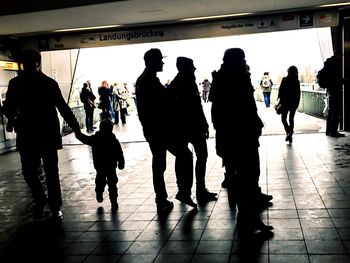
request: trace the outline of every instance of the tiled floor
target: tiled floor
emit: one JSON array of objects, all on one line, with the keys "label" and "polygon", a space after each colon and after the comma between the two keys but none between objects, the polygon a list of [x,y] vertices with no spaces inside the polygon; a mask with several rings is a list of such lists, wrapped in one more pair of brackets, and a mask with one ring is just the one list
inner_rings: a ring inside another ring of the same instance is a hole
[{"label": "tiled floor", "polygon": [[111,213],[107,193],[102,206],[94,200],[94,171],[89,147],[82,145],[69,145],[60,151],[60,170],[64,204],[62,208],[64,215],[63,226],[58,226],[47,220],[35,221],[30,210],[31,196],[20,172],[19,156],[16,152],[0,155],[0,262],[138,262],[245,262],[240,255],[243,249],[256,256],[256,262],[291,262],[295,263],[350,262],[350,133],[344,138],[330,138],[321,133],[316,132],[308,134],[297,133],[292,145],[285,144],[283,135],[263,135],[260,140],[261,176],[260,183],[264,191],[274,196],[273,206],[263,212],[262,217],[265,222],[274,226],[273,236],[266,240],[254,239],[244,244],[236,235],[236,212],[229,208],[226,190],[220,186],[223,175],[220,159],[215,155],[214,139],[208,139],[209,154],[207,174],[207,185],[209,189],[219,193],[218,200],[199,207],[197,212],[173,199],[176,192],[173,157],[169,154],[166,176],[168,194],[176,206],[166,219],[159,219],[156,213],[151,175],[151,156],[148,146],[145,142],[122,143],[126,160],[126,169],[119,172],[119,211],[115,214]]}]

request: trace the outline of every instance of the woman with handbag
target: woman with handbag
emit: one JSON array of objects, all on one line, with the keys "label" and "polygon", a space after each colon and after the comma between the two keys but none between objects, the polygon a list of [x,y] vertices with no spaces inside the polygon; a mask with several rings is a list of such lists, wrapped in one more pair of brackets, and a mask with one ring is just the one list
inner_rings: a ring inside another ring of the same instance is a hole
[{"label": "woman with handbag", "polygon": [[[279,89],[278,97],[281,108],[281,120],[283,125],[286,132],[286,136],[285,141],[289,141],[291,143],[293,140],[292,136],[294,132],[294,119],[296,111],[299,105],[300,97],[300,83],[298,77],[298,69],[294,66],[290,66],[287,71],[288,75],[282,79]],[[288,121],[286,120],[288,116]]]}]

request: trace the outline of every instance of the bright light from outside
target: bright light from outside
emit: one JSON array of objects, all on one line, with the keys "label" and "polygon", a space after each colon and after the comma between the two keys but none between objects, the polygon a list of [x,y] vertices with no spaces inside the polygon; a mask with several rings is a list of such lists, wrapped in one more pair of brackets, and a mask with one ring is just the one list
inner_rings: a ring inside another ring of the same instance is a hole
[{"label": "bright light from outside", "polygon": [[[257,85],[264,71],[268,71],[276,84],[285,75],[288,66],[295,65],[299,70],[300,75],[307,71],[314,75],[323,65],[324,60],[331,56],[333,52],[331,39],[330,28],[323,28],[319,29],[309,29],[233,36],[225,37],[161,42],[108,47],[81,49],[74,83],[80,89],[86,80],[91,79],[94,89],[101,85],[102,80],[106,80],[111,84],[115,82],[121,83],[126,82],[130,88],[144,69],[143,55],[149,48],[159,48],[165,57],[163,71],[157,74],[164,85],[168,79],[172,80],[177,72],[175,59],[179,56],[186,56],[193,59],[197,69],[196,73],[197,83],[202,82],[205,77],[211,80],[211,72],[220,68],[224,51],[228,48],[239,47],[245,51],[247,63],[250,67],[253,85]],[[306,82],[313,82],[315,77],[310,77]]]}]

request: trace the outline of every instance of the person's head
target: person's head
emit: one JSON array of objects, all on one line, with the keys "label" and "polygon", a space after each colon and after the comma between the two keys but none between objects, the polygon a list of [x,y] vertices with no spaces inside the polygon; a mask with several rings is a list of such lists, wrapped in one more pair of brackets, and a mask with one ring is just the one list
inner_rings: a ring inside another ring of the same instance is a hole
[{"label": "person's head", "polygon": [[108,87],[108,82],[105,80],[102,81],[102,86],[104,87]]},{"label": "person's head", "polygon": [[194,72],[196,68],[195,67],[193,63],[193,60],[189,58],[185,57],[178,57],[177,59],[176,66],[179,72]]},{"label": "person's head", "polygon": [[88,87],[88,83],[83,83],[83,88],[87,88]]},{"label": "person's head", "polygon": [[264,72],[264,76],[268,76],[269,74],[269,72]]},{"label": "person's head", "polygon": [[293,66],[291,66],[287,69],[288,75],[292,75],[297,76],[298,75],[298,71],[297,67]]},{"label": "person's head", "polygon": [[107,118],[101,121],[99,126],[99,130],[104,133],[111,133],[113,130],[113,123],[111,119]]},{"label": "person's head", "polygon": [[239,48],[230,48],[226,50],[224,54],[223,59],[224,64],[233,65],[245,65],[246,63],[245,58],[245,54],[243,50]]},{"label": "person's head", "polygon": [[164,62],[162,61],[163,57],[163,56],[160,50],[155,48],[153,48],[149,50],[144,54],[145,67],[157,72],[161,72],[163,70],[163,66]]},{"label": "person's head", "polygon": [[25,72],[27,72],[32,73],[41,71],[40,70],[41,60],[41,56],[39,52],[33,49],[29,49],[24,51],[23,51],[20,58],[20,62],[23,64],[23,68]]}]

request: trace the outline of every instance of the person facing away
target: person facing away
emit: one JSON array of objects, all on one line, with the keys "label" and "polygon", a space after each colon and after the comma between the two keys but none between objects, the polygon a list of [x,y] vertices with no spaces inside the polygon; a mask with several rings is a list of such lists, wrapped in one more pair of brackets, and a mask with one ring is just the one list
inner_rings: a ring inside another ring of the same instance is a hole
[{"label": "person facing away", "polygon": [[127,109],[128,105],[128,101],[129,93],[127,87],[127,83],[123,83],[123,86],[121,87],[117,87],[115,91],[115,101],[116,99],[115,108],[115,124],[119,124],[119,115],[120,113],[120,118],[122,122],[122,124],[126,124]]},{"label": "person facing away", "polygon": [[157,208],[157,212],[161,214],[169,212],[173,207],[173,202],[169,201],[164,179],[164,173],[166,169],[166,154],[167,150],[175,156],[175,171],[177,179],[178,191],[176,198],[182,202],[191,206],[196,207],[196,205],[191,198],[191,191],[193,180],[193,161],[191,151],[188,149],[186,140],[174,134],[172,128],[171,112],[169,108],[168,97],[166,89],[157,76],[157,72],[161,72],[163,68],[162,54],[160,50],[154,48],[149,50],[144,54],[145,68],[143,72],[138,78],[136,82],[137,109],[139,119],[143,128],[143,133],[152,153],[152,164],[153,182],[155,194],[155,200]]},{"label": "person facing away", "polygon": [[101,120],[103,120],[105,118],[111,118],[110,107],[110,89],[107,81],[105,80],[103,80],[101,85],[98,89],[99,99],[99,104],[98,109],[99,107],[102,111],[101,116],[102,117]]},{"label": "person facing away", "polygon": [[273,84],[273,83],[269,76],[269,72],[264,72],[263,76],[260,82],[260,86],[262,90],[264,99],[264,101],[266,108],[269,108],[270,106],[270,101],[271,91]]},{"label": "person facing away", "polygon": [[96,98],[92,91],[89,80],[88,82],[84,83],[80,95],[81,102],[83,103],[85,112],[85,117],[86,131],[89,132],[93,132],[94,129],[93,124],[93,118],[95,106],[94,102]]},{"label": "person facing away", "polygon": [[177,112],[173,115],[178,119],[172,120],[179,125],[176,126],[178,136],[183,136],[193,147],[197,157],[195,166],[196,186],[196,193],[197,201],[203,203],[216,200],[217,193],[212,193],[207,190],[205,182],[206,166],[208,156],[207,141],[209,134],[209,126],[204,114],[198,89],[194,73],[196,69],[191,58],[183,57],[178,57],[176,65],[178,70],[177,74],[168,87],[169,96],[172,98],[174,104],[172,107]]},{"label": "person facing away", "polygon": [[339,126],[342,107],[342,89],[344,81],[342,74],[342,54],[339,52],[335,52],[335,54],[324,62],[324,67],[320,71],[318,75],[319,84],[322,88],[326,89],[328,97],[328,113],[326,123],[326,135],[333,137],[343,137],[346,135],[338,131]]},{"label": "person facing away", "polygon": [[[15,123],[15,132],[17,133],[16,144],[21,159],[22,173],[26,182],[31,190],[35,204],[34,209],[34,215],[38,217],[42,217],[47,203],[51,211],[52,218],[60,220],[64,218],[61,211],[62,199],[58,163],[58,150],[62,148],[62,141],[60,129],[60,122],[57,114],[57,110],[72,129],[76,132],[80,131],[79,124],[63,97],[57,82],[41,72],[41,56],[39,52],[30,49],[25,51],[21,54],[20,61],[23,65],[23,72],[19,72],[18,76],[10,80],[4,104],[4,113],[7,118]],[[47,188],[47,197],[39,178],[38,173],[42,163],[45,172]]]},{"label": "person facing away", "polygon": [[203,88],[202,91],[202,98],[204,102],[208,102],[208,97],[211,85],[211,84],[208,79],[203,79],[205,80],[201,83]]},{"label": "person facing away", "polygon": [[[285,130],[286,134],[285,141],[289,141],[290,143],[294,140],[292,138],[294,131],[294,119],[296,111],[299,105],[300,97],[300,83],[298,77],[298,69],[294,66],[290,66],[287,71],[288,72],[287,76],[282,79],[279,89],[278,95],[278,99],[282,107],[281,120]],[[288,121],[286,120],[288,116]]]},{"label": "person facing away", "polygon": [[97,202],[102,203],[103,201],[103,193],[106,185],[108,185],[108,189],[112,212],[115,212],[118,208],[118,203],[117,201],[118,193],[117,185],[118,179],[116,171],[117,166],[120,170],[124,169],[125,161],[122,148],[120,143],[113,132],[113,124],[112,120],[107,118],[107,119],[102,120],[99,126],[99,130],[93,136],[88,136],[82,133],[76,133],[76,137],[82,142],[92,147],[93,164],[96,170],[95,187],[96,198]]},{"label": "person facing away", "polygon": [[[221,157],[226,171],[229,175],[229,189],[233,189],[238,208],[238,219],[237,223],[240,229],[249,231],[250,233],[256,230],[268,231],[273,228],[264,224],[260,218],[259,212],[262,206],[272,199],[272,196],[261,193],[259,185],[260,168],[259,153],[259,139],[262,130],[263,124],[257,113],[257,109],[254,97],[254,91],[245,59],[245,54],[243,50],[239,48],[229,48],[224,52],[223,63],[219,70],[212,73],[213,77],[209,99],[212,103],[212,109],[211,109],[213,125],[216,132],[216,147],[217,155]],[[232,98],[236,98],[234,103],[232,103]]]}]

